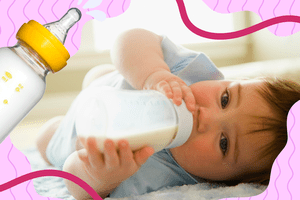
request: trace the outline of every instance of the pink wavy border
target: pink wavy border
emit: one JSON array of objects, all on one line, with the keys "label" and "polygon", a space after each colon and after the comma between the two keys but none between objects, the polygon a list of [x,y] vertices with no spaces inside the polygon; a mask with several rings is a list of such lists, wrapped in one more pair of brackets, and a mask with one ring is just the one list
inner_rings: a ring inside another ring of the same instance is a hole
[{"label": "pink wavy border", "polygon": [[[34,18],[43,23],[43,21],[54,21],[71,6],[77,7],[74,1],[66,0],[62,1],[54,0],[41,1],[33,0],[25,1],[15,0],[12,3],[8,1],[0,1],[0,16],[2,20],[0,22],[0,34],[1,38],[0,42],[2,46],[9,46],[17,41],[12,38],[16,31],[19,27],[30,19]],[[299,168],[297,161],[299,155],[296,149],[297,143],[299,140],[298,136],[293,133],[300,131],[295,121],[299,116],[294,119],[293,125],[290,129],[289,134],[289,140],[287,145],[274,164],[271,178],[274,184],[269,186],[265,192],[258,196],[247,198],[252,200],[259,199],[271,199],[290,196],[296,199],[300,199],[298,191],[299,170],[292,170]],[[56,175],[63,178],[66,178],[64,174],[56,174],[61,172],[44,170],[23,175],[21,175],[15,179],[4,184],[0,185],[1,191],[7,190],[7,184],[16,183],[20,185],[25,181],[29,182],[25,184],[26,192],[31,197],[34,194],[29,192],[32,181],[27,181],[35,177],[48,175],[52,176]],[[84,23],[92,19],[91,17],[84,15],[77,27],[73,27],[69,34],[67,48],[71,53],[72,56],[78,49],[80,42],[80,35]],[[256,31],[266,27],[281,23],[280,26],[286,24],[282,22],[293,22],[293,27],[290,33],[293,33],[297,31],[296,23],[300,23],[298,16],[281,16],[279,17],[273,18],[263,22],[258,25]],[[123,1],[122,9],[115,9],[119,12],[114,12],[110,10],[115,4],[110,0],[103,3],[98,7],[96,9],[106,12],[109,17],[116,17],[120,11],[124,12],[129,6],[130,1]],[[23,159],[19,153],[11,157],[13,148],[10,145],[10,151],[3,155],[8,155],[9,163],[17,163],[18,161],[12,159],[14,158]],[[236,12],[235,6],[238,2],[234,0],[230,0],[224,12]],[[258,10],[261,17],[265,19],[263,9],[267,0],[262,0],[262,4],[256,4],[260,6]],[[242,10],[246,10],[253,6],[251,2],[247,0],[242,3]],[[289,9],[289,14],[295,13],[298,11],[292,8],[297,7],[297,2],[293,0]],[[279,6],[283,3],[280,0],[273,9],[273,16],[277,13]],[[217,12],[224,8],[219,5],[219,0],[218,0],[214,7]],[[284,172],[286,174],[290,171],[291,175],[286,176],[289,180],[282,181]],[[51,6],[51,12],[46,12],[49,6],[44,6],[48,2],[53,3]],[[15,171],[15,176],[19,175],[18,171],[23,168],[19,167],[13,167]],[[19,198],[13,194],[13,188],[9,188],[10,194],[15,199]],[[295,110],[292,108],[290,112],[289,119],[291,119]],[[6,152],[2,144],[1,143],[0,148],[2,153]],[[290,146],[294,146],[292,153],[288,152]],[[282,162],[279,160],[288,158],[288,162]],[[287,193],[283,193],[282,188],[287,189]],[[85,1],[79,7],[83,12],[82,7]],[[57,7],[56,11],[54,13],[54,7]],[[2,181],[5,181],[2,175]],[[16,7],[15,4],[21,5]],[[289,145],[292,141],[293,145]],[[82,186],[87,188],[90,186]],[[297,111],[300,111],[299,106]],[[18,193],[22,191],[19,189]],[[294,138],[292,140],[292,134]],[[245,198],[237,198],[241,199]]]},{"label": "pink wavy border", "polygon": [[[95,200],[102,200],[102,199],[97,193],[94,189],[81,179],[69,173],[63,171],[55,170],[39,170],[41,171],[37,171],[26,174],[18,177],[8,182],[1,185],[0,186],[0,192],[2,192],[13,187],[17,185],[32,179],[40,177],[49,176],[53,176],[63,178],[71,181],[75,183],[85,189],[91,197]],[[31,182],[29,181],[28,185]]]},{"label": "pink wavy border", "polygon": [[[226,33],[217,33],[205,31],[195,26],[190,20],[187,14],[183,0],[176,0],[180,13],[182,20],[187,28],[192,32],[199,36],[211,39],[220,40],[225,40],[237,38],[250,34],[265,28],[267,27],[281,23],[288,22],[293,22],[300,23],[300,17],[298,16],[282,16],[269,19],[257,24],[247,28],[240,30],[232,32]],[[214,9],[217,8],[217,4]]]}]

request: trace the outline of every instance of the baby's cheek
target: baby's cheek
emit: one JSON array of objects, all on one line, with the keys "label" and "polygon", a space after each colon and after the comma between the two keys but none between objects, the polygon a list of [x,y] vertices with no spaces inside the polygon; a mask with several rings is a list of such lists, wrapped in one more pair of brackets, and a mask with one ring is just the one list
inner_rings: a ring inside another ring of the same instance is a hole
[{"label": "baby's cheek", "polygon": [[198,140],[191,142],[189,145],[190,152],[193,152],[193,154],[195,157],[195,158],[203,160],[212,159],[215,157],[217,152],[216,151],[213,147],[213,146],[210,142],[201,140]]}]

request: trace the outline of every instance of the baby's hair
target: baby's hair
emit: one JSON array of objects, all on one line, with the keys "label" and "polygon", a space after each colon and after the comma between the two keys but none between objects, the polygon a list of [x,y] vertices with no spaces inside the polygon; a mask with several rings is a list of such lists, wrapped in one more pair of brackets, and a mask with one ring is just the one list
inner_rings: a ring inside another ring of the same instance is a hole
[{"label": "baby's hair", "polygon": [[240,183],[256,183],[266,185],[270,184],[269,183],[272,165],[276,158],[286,145],[287,141],[287,116],[290,109],[300,98],[300,85],[293,81],[275,77],[267,77],[263,78],[258,78],[263,80],[264,83],[262,87],[258,88],[257,90],[261,97],[265,100],[272,111],[268,117],[255,116],[256,119],[260,119],[263,125],[263,129],[252,130],[247,134],[264,133],[268,132],[271,133],[274,139],[266,145],[260,149],[258,149],[259,153],[258,160],[264,159],[265,168],[257,172],[252,172],[240,175],[232,180],[220,181],[213,181],[207,180],[208,182],[220,184],[224,184],[230,186],[236,185]]},{"label": "baby's hair", "polygon": [[258,172],[243,175],[238,182],[251,183],[259,183],[265,185],[269,185],[270,176],[272,165],[276,158],[286,145],[287,141],[287,116],[290,109],[300,98],[300,85],[297,83],[290,80],[274,77],[267,77],[261,78],[264,82],[263,86],[257,90],[261,97],[265,100],[272,111],[268,117],[259,117],[259,118],[263,124],[263,129],[257,130],[253,130],[249,133],[266,132],[270,132],[274,138],[270,143],[259,149],[259,160],[267,157],[266,165],[264,169]]}]

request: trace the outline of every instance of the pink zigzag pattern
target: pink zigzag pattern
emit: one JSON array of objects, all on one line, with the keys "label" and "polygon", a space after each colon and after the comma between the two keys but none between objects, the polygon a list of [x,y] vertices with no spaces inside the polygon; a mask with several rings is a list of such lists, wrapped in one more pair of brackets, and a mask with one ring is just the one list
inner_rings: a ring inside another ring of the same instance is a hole
[{"label": "pink zigzag pattern", "polygon": [[122,11],[125,12],[124,5],[125,7],[126,0],[124,0],[122,6]]},{"label": "pink zigzag pattern", "polygon": [[[246,0],[244,3],[240,0],[228,0],[226,4],[226,0],[221,0],[223,1],[217,0],[214,6],[210,0],[203,0],[211,9],[217,12],[222,13],[230,13],[242,11],[250,11],[254,12],[259,15],[262,20],[267,20],[276,17],[286,15],[293,15],[300,16],[299,6],[300,6],[300,1],[292,0],[279,1],[271,0]],[[295,33],[299,31],[300,29],[294,22],[287,22],[278,24],[268,27],[269,31],[278,36],[287,36]],[[229,9],[230,6],[230,11]]]},{"label": "pink zigzag pattern", "polygon": [[109,10],[110,7],[113,2],[113,0],[109,3],[109,7],[108,5],[107,10],[108,17],[110,17]]},{"label": "pink zigzag pattern", "polygon": [[[277,4],[273,10],[273,15],[276,17],[275,11],[278,6],[280,2],[280,0],[279,0]],[[277,33],[278,28],[279,24],[277,24],[276,27],[274,34],[277,35],[276,33]]]},{"label": "pink zigzag pattern", "polygon": [[[72,7],[76,7],[82,11],[82,18],[75,26],[70,29],[66,40],[65,45],[71,56],[72,56],[79,50],[81,39],[81,32],[83,27],[86,22],[93,19],[92,17],[86,14],[86,10],[83,9],[84,4],[89,0],[84,0],[81,5],[77,5],[77,0],[30,0],[26,1],[22,0],[6,1],[0,1],[0,47],[14,46],[17,42],[15,36],[20,26],[32,19],[42,24],[56,21],[60,18]],[[0,160],[1,164],[0,179],[0,185],[30,172],[31,171],[30,164],[26,157],[23,154],[13,147],[9,137],[0,144]],[[54,200],[54,198],[44,197],[39,196],[35,191],[32,181],[27,181],[0,193],[0,199],[9,199],[20,200],[25,198],[28,199],[42,200],[43,199]],[[125,0],[120,2],[116,1],[112,2],[111,0],[103,0],[101,4],[92,10],[99,10],[106,13],[107,17],[117,17],[126,11],[130,4],[130,0]]]},{"label": "pink zigzag pattern", "polygon": [[[77,51],[79,50],[78,46],[75,44],[74,39],[75,34],[76,35],[78,28],[78,23],[74,26],[76,26],[76,28],[72,36],[71,37],[71,41],[73,45]],[[75,0],[74,0],[70,3],[69,8],[70,9],[72,5]]]},{"label": "pink zigzag pattern", "polygon": [[231,4],[232,0],[230,0],[229,5],[228,3],[227,9],[228,13],[230,13],[229,8]]},{"label": "pink zigzag pattern", "polygon": [[262,13],[261,15],[261,9],[264,3],[264,0],[263,0],[261,5],[260,6],[258,10],[259,15],[263,21]]},{"label": "pink zigzag pattern", "polygon": [[[7,158],[9,162],[12,166],[14,168],[15,174],[15,179],[17,176],[17,172],[16,168],[9,158],[10,155],[13,147],[13,145],[11,145],[11,147],[7,156]],[[10,192],[11,194],[14,198],[15,200],[15,197],[12,191],[12,188],[10,188]]]},{"label": "pink zigzag pattern", "polygon": [[216,9],[219,3],[219,0],[217,0],[217,2],[213,10],[217,10]]},{"label": "pink zigzag pattern", "polygon": [[10,36],[7,42],[7,46],[11,38],[15,32],[15,25],[11,18],[9,14],[9,11],[12,6],[15,2],[16,0],[13,1],[13,2],[9,7],[7,11],[7,15],[11,22],[12,22],[13,26],[13,32]]},{"label": "pink zigzag pattern", "polygon": [[243,3],[242,11],[244,11],[244,8],[248,1],[249,0],[246,0],[244,4]]},{"label": "pink zigzag pattern", "polygon": [[280,166],[278,162],[278,159],[275,161],[278,167],[279,173],[275,180],[274,185],[277,195],[277,200],[279,199],[279,192],[277,186],[277,184],[276,184],[279,178],[280,178],[281,172]]},{"label": "pink zigzag pattern", "polygon": [[[290,157],[289,156],[288,163],[289,169],[291,170],[292,174],[289,180],[288,181],[287,185],[287,189],[291,197],[292,197],[292,194],[289,188],[291,180],[293,179],[294,175],[294,173],[292,169],[291,163],[291,159],[293,156],[296,150],[296,147],[291,134],[290,135],[290,139],[292,143],[293,147],[293,150]],[[295,116],[292,111],[291,109],[291,114],[294,120],[294,122],[289,132],[291,133],[291,132],[294,127],[296,122],[295,117]]]},{"label": "pink zigzag pattern", "polygon": [[45,0],[42,0],[41,4],[40,4],[38,9],[38,13],[42,18],[44,21],[43,25],[44,24],[47,24],[48,23],[41,13],[40,14],[40,9],[44,1]]},{"label": "pink zigzag pattern", "polygon": [[[41,0],[30,0],[26,1],[20,0],[14,0],[13,2],[9,1],[0,1],[1,5],[0,10],[1,11],[0,16],[2,20],[0,21],[1,33],[0,47],[13,46],[17,41],[15,37],[14,37],[17,31],[23,23],[27,23],[29,20],[33,19],[37,21],[42,24],[51,22],[56,21],[64,15],[67,10],[71,7],[76,7],[81,10],[83,15],[80,21],[77,25],[70,29],[65,45],[71,56],[72,56],[78,51],[80,46],[81,32],[83,27],[86,22],[93,19],[92,17],[86,14],[86,10],[83,9],[84,4],[89,0],[85,0],[78,6],[76,0]],[[130,0],[119,1],[109,0],[103,0],[101,4],[91,10],[99,10],[107,14],[107,18],[116,17],[120,15],[125,12],[128,8],[130,4]],[[20,6],[23,8],[19,11]],[[20,15],[20,11],[21,12],[23,16]]]},{"label": "pink zigzag pattern", "polygon": [[268,189],[266,189],[265,193],[266,193],[263,199],[264,200],[265,200],[268,195]]},{"label": "pink zigzag pattern", "polygon": [[25,5],[23,9],[23,13],[24,15],[27,19],[29,22],[29,19],[25,13],[25,9],[27,5],[28,5],[31,0],[29,0]]},{"label": "pink zigzag pattern", "polygon": [[53,14],[56,18],[58,21],[59,19],[55,14],[53,10],[54,7],[59,0],[57,0],[53,5],[51,8],[51,10]]},{"label": "pink zigzag pattern", "polygon": [[[25,174],[30,170],[30,166],[27,158],[10,143],[9,137],[1,144],[0,148],[1,156],[0,154],[1,166],[0,177],[1,177],[0,181],[0,185],[8,181],[16,178]],[[23,199],[36,199],[40,196],[34,191],[32,181],[27,181],[23,183],[15,186],[6,191],[0,192],[0,199],[12,199],[16,200]],[[43,200],[44,198],[38,198]],[[5,157],[6,155],[6,159],[4,159]]]},{"label": "pink zigzag pattern", "polygon": [[30,185],[31,181],[32,180],[30,180],[27,185],[26,187],[26,191],[31,200],[33,200],[33,199],[29,192],[28,191],[28,186]]}]

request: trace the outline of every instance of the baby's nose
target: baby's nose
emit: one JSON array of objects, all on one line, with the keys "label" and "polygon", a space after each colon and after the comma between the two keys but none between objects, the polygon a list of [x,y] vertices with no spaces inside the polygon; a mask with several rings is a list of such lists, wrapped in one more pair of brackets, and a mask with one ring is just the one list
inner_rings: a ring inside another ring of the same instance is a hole
[{"label": "baby's nose", "polygon": [[198,132],[203,133],[208,132],[214,124],[213,116],[212,115],[211,111],[207,108],[203,107],[199,107],[196,112],[198,123]]}]

